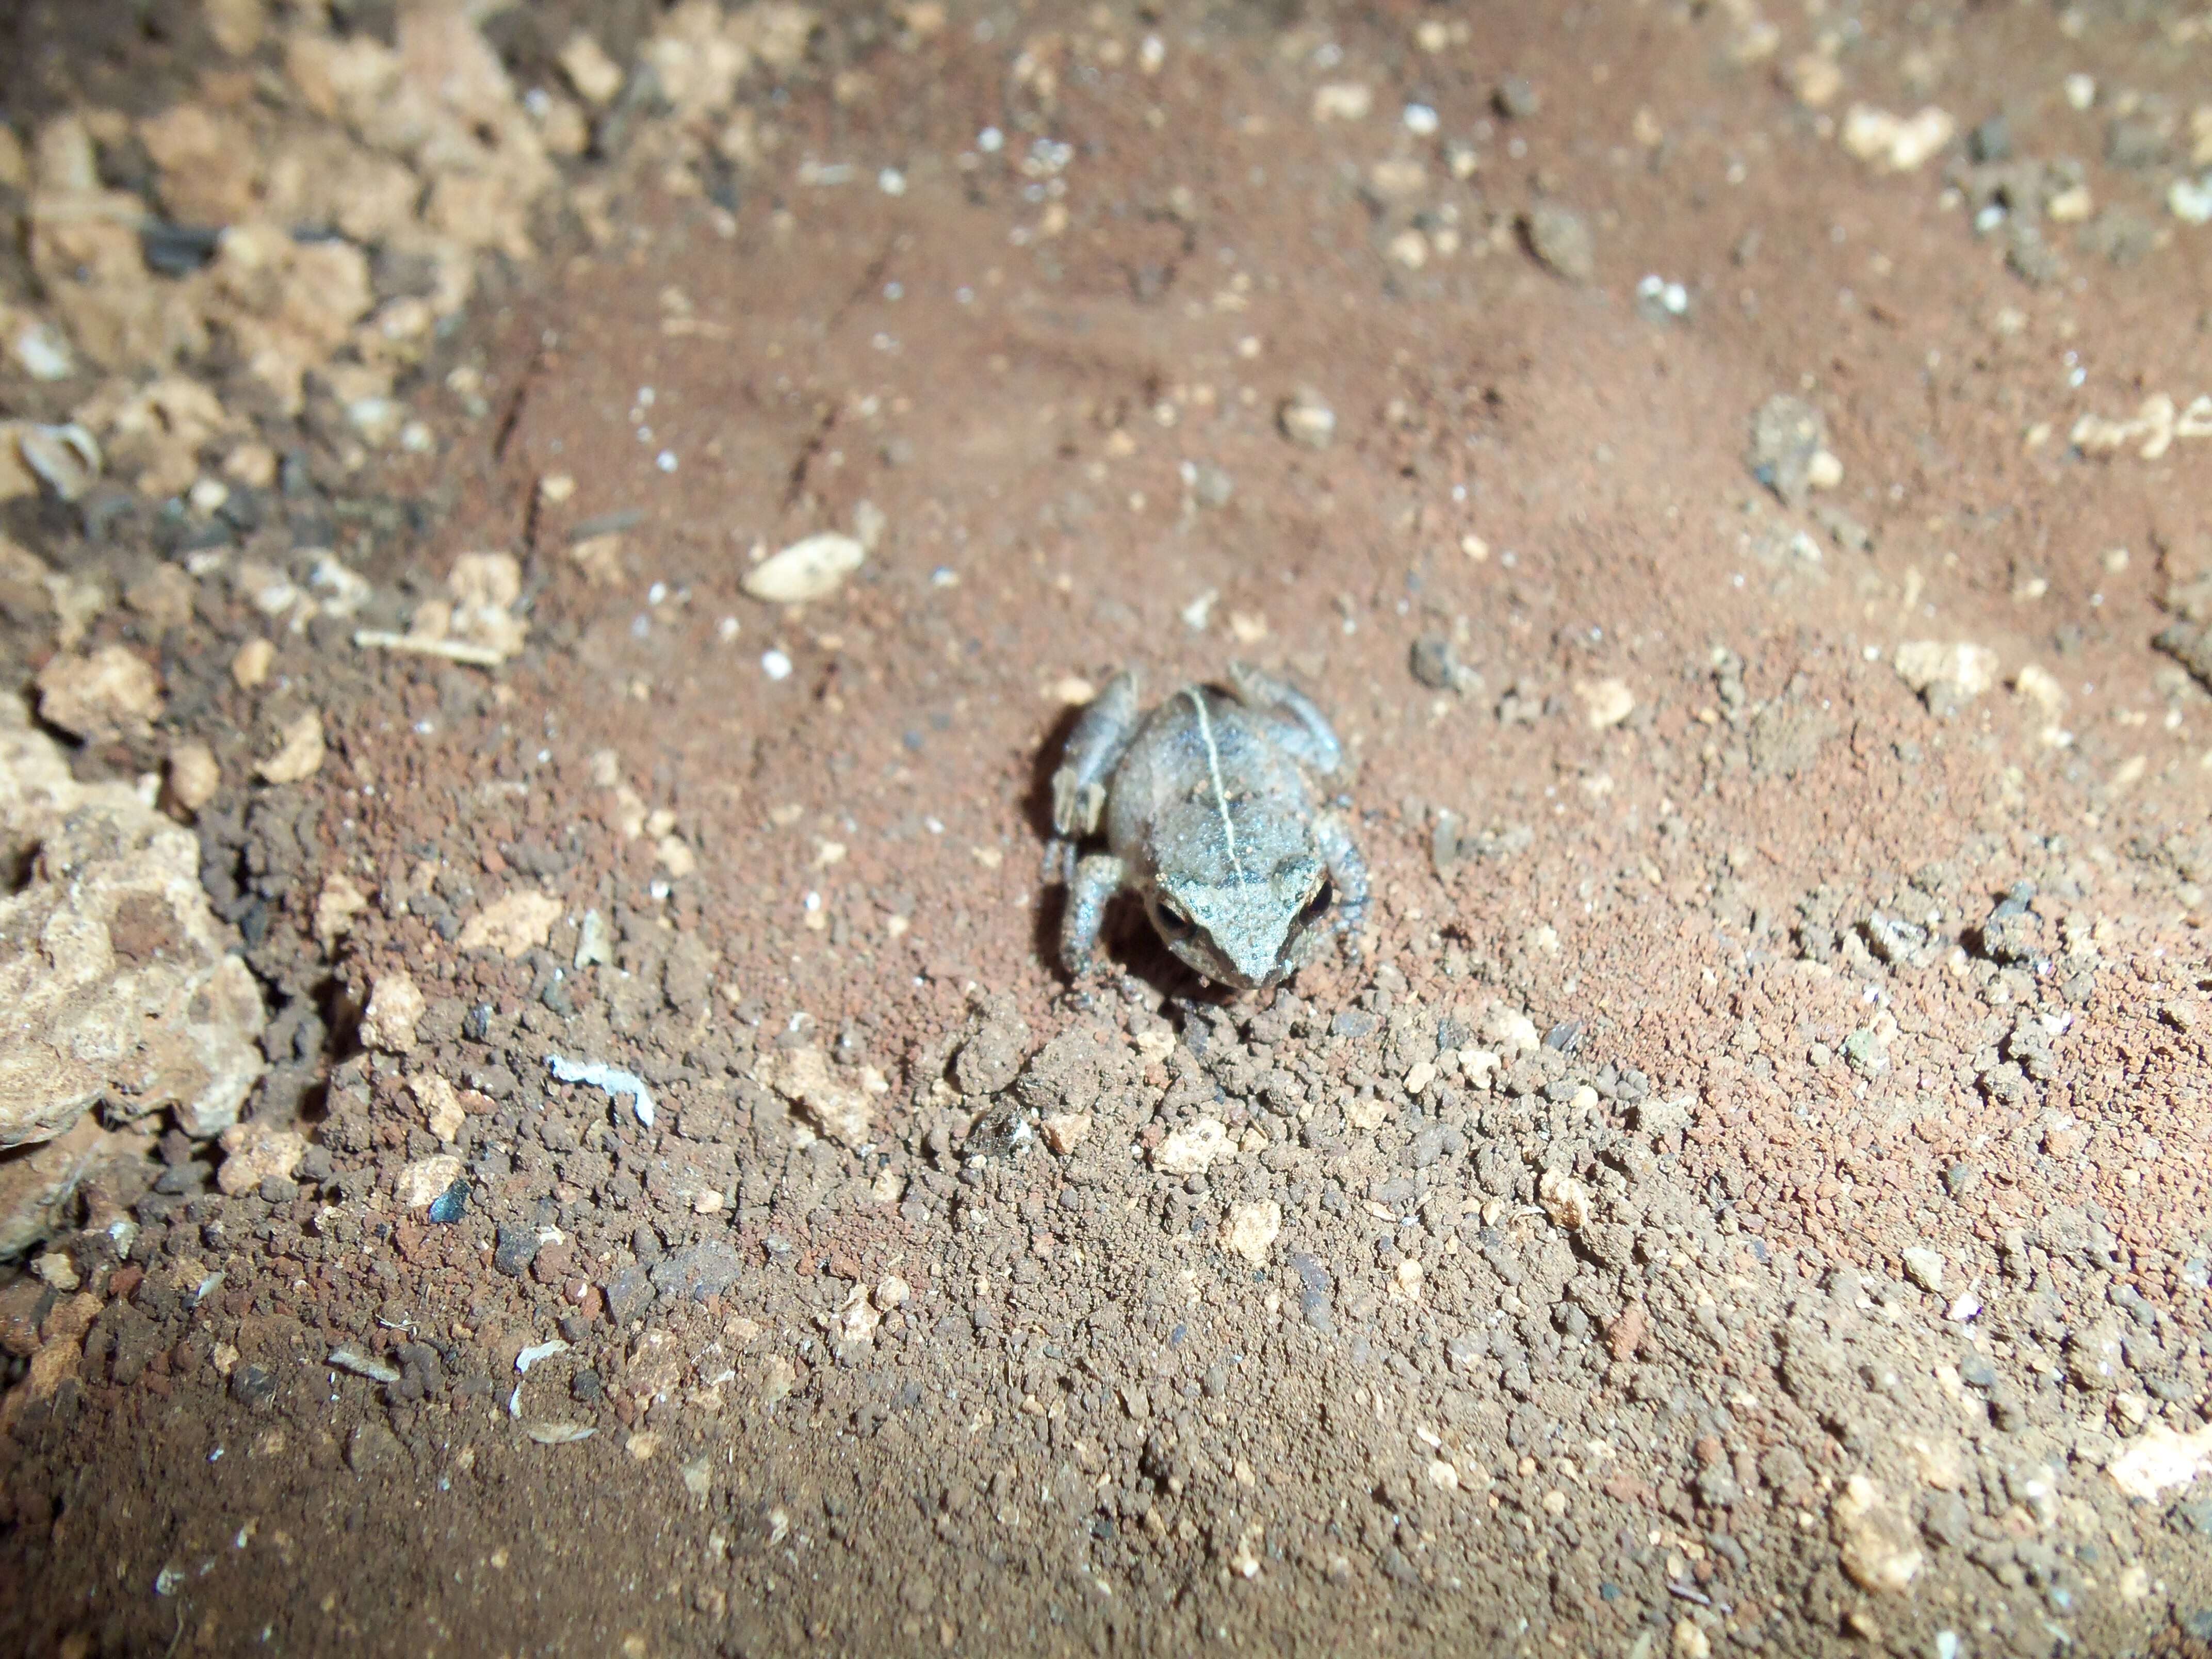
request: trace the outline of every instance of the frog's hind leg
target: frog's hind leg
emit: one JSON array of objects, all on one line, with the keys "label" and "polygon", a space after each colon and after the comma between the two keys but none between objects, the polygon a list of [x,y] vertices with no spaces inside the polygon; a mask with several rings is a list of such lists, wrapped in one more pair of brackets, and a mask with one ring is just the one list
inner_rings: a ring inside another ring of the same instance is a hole
[{"label": "frog's hind leg", "polygon": [[1341,762],[1341,745],[1329,722],[1310,699],[1280,679],[1239,661],[1230,665],[1228,673],[1231,686],[1239,701],[1253,710],[1273,717],[1270,722],[1276,741],[1316,774],[1334,774]]},{"label": "frog's hind leg", "polygon": [[1122,860],[1105,853],[1084,857],[1074,863],[1062,921],[1060,949],[1062,965],[1072,978],[1082,979],[1091,973],[1106,906],[1124,884],[1126,871]]},{"label": "frog's hind leg", "polygon": [[1097,834],[1103,816],[1109,778],[1138,726],[1139,685],[1133,671],[1126,670],[1115,676],[1080,715],[1065,744],[1062,763],[1052,778],[1054,831],[1059,839],[1067,842]]}]

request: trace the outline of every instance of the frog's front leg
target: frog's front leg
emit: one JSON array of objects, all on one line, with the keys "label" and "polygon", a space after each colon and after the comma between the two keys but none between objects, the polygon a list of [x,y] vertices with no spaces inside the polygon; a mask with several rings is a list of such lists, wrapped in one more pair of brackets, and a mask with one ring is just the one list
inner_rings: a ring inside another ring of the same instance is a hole
[{"label": "frog's front leg", "polygon": [[1313,771],[1322,775],[1334,773],[1341,761],[1341,745],[1328,720],[1310,699],[1282,680],[1242,662],[1233,662],[1227,670],[1232,690],[1247,708],[1275,716],[1270,722],[1277,742]]},{"label": "frog's front leg", "polygon": [[1096,854],[1082,858],[1074,864],[1061,930],[1061,963],[1070,976],[1079,979],[1090,975],[1096,966],[1095,955],[1107,904],[1125,884],[1127,872],[1123,860],[1109,854]]},{"label": "frog's front leg", "polygon": [[1359,939],[1366,915],[1370,895],[1369,876],[1362,854],[1346,830],[1334,815],[1324,813],[1314,819],[1313,830],[1316,843],[1328,867],[1337,900],[1336,926],[1350,940],[1350,952],[1356,960],[1359,953]]},{"label": "frog's front leg", "polygon": [[1065,744],[1062,762],[1052,779],[1054,828],[1056,836],[1069,842],[1097,835],[1103,817],[1109,779],[1139,723],[1139,688],[1134,672],[1126,670],[1115,676],[1079,716]]}]

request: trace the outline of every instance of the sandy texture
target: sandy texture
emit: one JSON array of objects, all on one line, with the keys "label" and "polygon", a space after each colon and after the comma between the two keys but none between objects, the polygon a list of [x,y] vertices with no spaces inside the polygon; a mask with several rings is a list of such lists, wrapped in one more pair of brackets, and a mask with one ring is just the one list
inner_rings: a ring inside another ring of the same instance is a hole
[{"label": "sandy texture", "polygon": [[[2199,20],[2112,9],[1671,7],[1371,11],[542,7],[343,35],[232,0],[158,41],[17,55],[15,196],[34,233],[2,297],[95,366],[48,381],[16,349],[0,413],[85,422],[122,461],[75,506],[26,490],[0,507],[0,663],[26,688],[53,663],[158,663],[160,705],[77,726],[81,777],[160,776],[267,1009],[266,1075],[227,1135],[172,1124],[137,1186],[111,1172],[58,1203],[0,1294],[0,1630],[24,1650],[1024,1651],[2039,1654],[2198,1651],[2212,1637],[2208,1374],[2208,701],[2210,231],[2186,216],[2209,154]],[[1364,946],[1257,999],[1211,994],[1118,912],[1105,979],[1070,988],[1051,966],[1060,893],[1041,880],[1049,778],[1075,708],[1127,663],[1165,686],[1237,656],[1309,690],[1346,744],[1346,811],[1376,878]],[[253,225],[162,286],[94,207]],[[278,161],[313,140],[359,178],[327,236],[268,239],[319,198]],[[20,30],[85,48],[95,27],[33,8]]]}]

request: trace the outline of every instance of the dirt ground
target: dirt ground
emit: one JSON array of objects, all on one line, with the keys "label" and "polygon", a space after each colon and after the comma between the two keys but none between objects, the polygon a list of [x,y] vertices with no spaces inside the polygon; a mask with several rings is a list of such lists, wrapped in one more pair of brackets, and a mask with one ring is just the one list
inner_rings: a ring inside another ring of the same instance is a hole
[{"label": "dirt ground", "polygon": [[[196,838],[199,887],[262,998],[242,1121],[208,1134],[107,1090],[0,1279],[0,1643],[20,1653],[1495,1652],[1541,1656],[2212,1651],[2212,973],[2204,948],[2212,861],[2212,14],[2147,5],[1001,6],[476,6],[431,29],[404,5],[22,8],[3,27],[0,319],[76,351],[68,370],[11,343],[0,418],[86,425],[107,476],[78,490],[63,455],[0,504],[0,670],[82,783],[138,779]],[[1117,911],[1106,975],[1069,985],[1043,869],[1051,771],[1077,707],[1127,664],[1159,696],[1244,658],[1285,673],[1333,716],[1376,898],[1363,940],[1267,994],[1205,988]],[[73,119],[147,258],[100,289],[41,201]],[[328,223],[278,204],[310,115],[357,144]],[[823,532],[866,559],[805,603],[763,601],[764,556]],[[428,86],[473,160],[375,125]],[[212,229],[290,211],[261,289]],[[206,106],[247,142],[203,144],[164,112]],[[351,105],[341,70],[400,64]],[[350,222],[388,175],[396,217]],[[60,878],[23,847],[14,890]]]}]

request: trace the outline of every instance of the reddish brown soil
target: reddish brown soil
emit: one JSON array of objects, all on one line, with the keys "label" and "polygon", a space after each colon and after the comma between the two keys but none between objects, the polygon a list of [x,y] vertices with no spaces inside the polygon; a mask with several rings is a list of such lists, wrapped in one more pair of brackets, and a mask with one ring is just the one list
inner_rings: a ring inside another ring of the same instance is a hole
[{"label": "reddish brown soil", "polygon": [[[599,246],[577,235],[481,308],[443,366],[481,371],[484,413],[425,379],[436,454],[379,464],[373,488],[428,522],[352,549],[393,606],[476,547],[525,554],[531,646],[496,672],[356,653],[343,628],[285,637],[258,692],[225,673],[259,618],[217,599],[166,650],[172,728],[242,757],[301,702],[322,709],[331,757],[302,785],[232,787],[201,817],[210,873],[292,1041],[256,1110],[309,1118],[319,1151],[269,1194],[152,1197],[126,1264],[100,1263],[79,1374],[9,1413],[0,1622],[17,1651],[564,1652],[1488,1651],[1549,1654],[2141,1652],[2212,1638],[2212,1513],[2203,1482],[2131,1503],[2105,1467],[2142,1434],[2204,1431],[2207,1378],[2206,822],[2212,702],[2152,641],[2168,590],[2208,564],[2204,439],[2085,456],[2074,422],[2212,390],[2212,234],[2165,214],[2165,178],[2105,164],[2109,106],[2069,108],[2068,73],[2186,114],[2207,47],[2130,9],[1790,11],[1774,56],[1739,64],[1744,16],[1616,3],[1489,16],[1432,54],[1414,33],[1446,9],[970,12],[921,41],[841,21],[832,59],[756,108],[781,143],[736,183],[735,212],[616,170]],[[1041,799],[1072,690],[1134,662],[1161,690],[1242,655],[1281,668],[1335,717],[1377,898],[1366,951],[1256,999],[1205,994],[1127,925],[1115,981],[1071,992],[1052,963]],[[1925,167],[1878,175],[1832,137],[1850,102],[2010,115],[2014,155],[2084,157],[2090,191],[2164,239],[2124,266],[2045,227],[2064,273],[2031,288]],[[869,563],[829,601],[779,611],[740,592],[751,550],[853,525],[864,501],[888,524]],[[1788,507],[1747,465],[1753,413],[1784,392],[1824,413],[1841,483]],[[467,1212],[438,1225],[395,1195],[401,1166],[441,1150],[410,1079],[456,1086]],[[1923,640],[1988,647],[1998,682],[1973,698],[1916,697],[1891,658]],[[428,999],[411,1052],[363,1054],[354,1032],[370,986],[404,970]],[[812,1048],[873,1115],[844,1145],[774,1086]],[[542,888],[562,917],[517,959],[455,942],[486,904]],[[1595,270],[1576,283],[1532,258],[1519,227],[1545,203],[1583,216]],[[1844,91],[1817,112],[1776,84],[1824,26],[1845,31]],[[547,1075],[549,1052],[641,1073],[658,1120]],[[1201,1117],[1243,1146],[1188,1180],[1154,1171],[1152,1150]],[[311,921],[335,872],[373,900],[327,957]],[[1328,448],[1291,443],[1277,412],[1303,386],[1335,412]],[[1370,87],[1364,120],[1316,122],[1317,85]],[[1437,689],[1408,669],[1433,635],[1470,674]],[[1272,1202],[1281,1235],[1248,1261],[1229,1230]],[[611,965],[574,966],[586,911],[611,927]],[[346,1344],[401,1370],[387,1385],[327,1363]],[[1060,1156],[1036,1122],[1087,1110],[1089,1133]],[[2056,716],[2011,686],[2033,664],[2063,688]],[[1686,316],[1638,301],[1647,272],[1686,287]],[[625,833],[624,787],[682,843]],[[1492,101],[1513,71],[1541,104],[1510,119]],[[1372,181],[1393,155],[1425,163],[1407,195]],[[1615,680],[1635,707],[1603,729],[1587,716]]]}]

